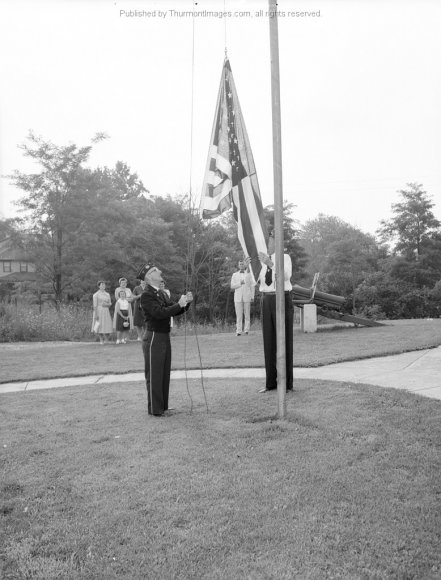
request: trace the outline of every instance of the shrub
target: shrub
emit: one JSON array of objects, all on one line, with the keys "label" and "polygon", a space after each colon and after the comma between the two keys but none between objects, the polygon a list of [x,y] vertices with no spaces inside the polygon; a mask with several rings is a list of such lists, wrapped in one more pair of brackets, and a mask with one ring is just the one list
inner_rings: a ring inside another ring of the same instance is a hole
[{"label": "shrub", "polygon": [[363,308],[359,309],[355,314],[360,316],[364,318],[376,320],[384,320],[387,318],[385,313],[382,310],[380,304],[373,304],[371,305],[363,306]]},{"label": "shrub", "polygon": [[[40,309],[39,305],[19,302],[16,304],[0,302],[0,342],[37,341],[55,341],[59,340],[74,341],[94,341],[99,339],[91,332],[92,314],[90,306],[85,306],[78,303],[72,304],[62,304],[58,312],[51,303],[44,303]],[[234,332],[235,324],[218,318],[211,323],[202,320],[197,316],[190,315],[185,320],[183,316],[174,318],[173,336],[196,331],[199,334]],[[253,317],[251,327],[254,330],[260,329],[260,320]],[[130,337],[134,339],[137,335],[135,330],[130,332]]]},{"label": "shrub", "polygon": [[71,305],[61,305],[59,312],[50,304],[44,304],[40,310],[39,306],[19,302],[15,304],[1,304],[0,313],[0,342],[32,341],[75,340],[82,340],[91,338],[91,321],[92,317],[90,309]]}]

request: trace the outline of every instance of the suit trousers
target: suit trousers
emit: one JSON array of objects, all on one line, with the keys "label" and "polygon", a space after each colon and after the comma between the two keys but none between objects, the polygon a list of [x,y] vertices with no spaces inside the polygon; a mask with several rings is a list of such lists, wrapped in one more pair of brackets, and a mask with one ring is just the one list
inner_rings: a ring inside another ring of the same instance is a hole
[{"label": "suit trousers", "polygon": [[144,335],[142,345],[145,363],[145,374],[148,405],[148,413],[155,415],[162,415],[168,407],[171,361],[171,351],[170,334],[166,332],[146,331]]},{"label": "suit trousers", "polygon": [[[263,293],[262,318],[264,352],[266,375],[266,388],[270,390],[277,388],[277,347],[276,324],[276,298],[275,294],[267,294]],[[293,306],[291,292],[285,292],[285,330],[286,352],[286,386],[287,390],[293,389],[293,316],[294,308]]]},{"label": "suit trousers", "polygon": [[[250,328],[250,302],[238,302],[234,302],[236,317],[236,332],[239,333],[245,332],[249,332]],[[245,318],[245,324],[243,324]]]}]

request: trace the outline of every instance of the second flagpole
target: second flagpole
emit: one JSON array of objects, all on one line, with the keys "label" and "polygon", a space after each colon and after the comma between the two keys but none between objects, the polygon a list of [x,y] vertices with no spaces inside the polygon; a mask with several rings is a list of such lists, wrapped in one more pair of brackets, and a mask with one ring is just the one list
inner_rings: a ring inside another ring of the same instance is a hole
[{"label": "second flagpole", "polygon": [[277,0],[269,0],[269,19],[270,37],[271,71],[272,117],[273,145],[274,202],[275,255],[276,275],[276,326],[278,414],[280,419],[284,419],[286,415],[286,352],[284,272],[283,206],[282,159],[281,136],[280,82],[279,67],[278,27],[277,14]]}]

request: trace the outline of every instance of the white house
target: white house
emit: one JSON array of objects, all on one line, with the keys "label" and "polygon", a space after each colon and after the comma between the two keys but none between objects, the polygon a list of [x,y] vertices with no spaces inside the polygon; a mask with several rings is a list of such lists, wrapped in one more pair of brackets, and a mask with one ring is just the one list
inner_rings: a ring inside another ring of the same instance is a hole
[{"label": "white house", "polygon": [[7,238],[0,241],[0,282],[12,282],[35,281],[36,277],[35,270],[35,266],[27,255],[26,250],[16,247],[11,238]]}]

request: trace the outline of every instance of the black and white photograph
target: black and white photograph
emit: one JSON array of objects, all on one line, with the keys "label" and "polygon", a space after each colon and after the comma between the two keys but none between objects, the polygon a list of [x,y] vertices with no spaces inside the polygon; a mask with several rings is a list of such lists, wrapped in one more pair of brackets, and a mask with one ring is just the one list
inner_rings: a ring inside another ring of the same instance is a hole
[{"label": "black and white photograph", "polygon": [[279,579],[432,580],[441,578],[441,379],[441,2],[427,0],[0,0],[0,577],[9,580]]}]

